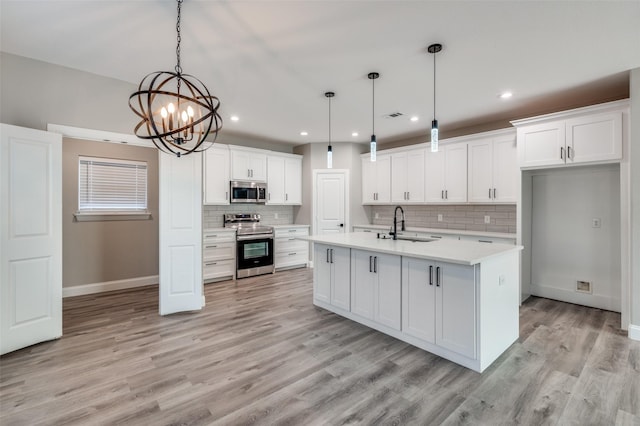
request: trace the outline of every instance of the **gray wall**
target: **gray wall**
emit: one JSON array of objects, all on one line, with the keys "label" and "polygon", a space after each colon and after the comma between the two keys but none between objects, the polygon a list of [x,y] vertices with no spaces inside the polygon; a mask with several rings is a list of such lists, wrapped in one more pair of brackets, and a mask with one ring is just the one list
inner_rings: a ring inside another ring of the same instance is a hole
[{"label": "gray wall", "polygon": [[[63,286],[66,287],[158,275],[158,153],[156,149],[116,144],[63,138]],[[148,208],[151,213],[151,220],[78,222],[73,217],[78,208],[78,159],[80,155],[90,156],[145,161],[148,167]]]},{"label": "gray wall", "polygon": [[[371,208],[362,204],[362,185],[361,180],[362,176],[360,154],[367,149],[367,145],[352,143],[333,143],[332,147],[333,151],[333,169],[350,169],[349,202],[349,224],[370,223]],[[294,153],[303,155],[302,206],[294,209],[295,223],[312,225],[313,170],[320,169],[326,169],[327,144],[313,143],[294,147]]]}]

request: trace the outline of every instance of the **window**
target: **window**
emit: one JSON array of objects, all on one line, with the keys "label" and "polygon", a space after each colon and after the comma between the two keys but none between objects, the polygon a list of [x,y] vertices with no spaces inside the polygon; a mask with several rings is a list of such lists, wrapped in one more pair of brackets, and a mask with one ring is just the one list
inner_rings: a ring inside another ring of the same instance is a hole
[{"label": "window", "polygon": [[[147,205],[147,162],[79,156],[78,211],[75,217],[79,220],[114,220],[103,216],[122,216],[117,219],[147,218],[145,217],[131,217],[140,214],[148,216]],[[85,218],[95,216],[91,219]]]}]

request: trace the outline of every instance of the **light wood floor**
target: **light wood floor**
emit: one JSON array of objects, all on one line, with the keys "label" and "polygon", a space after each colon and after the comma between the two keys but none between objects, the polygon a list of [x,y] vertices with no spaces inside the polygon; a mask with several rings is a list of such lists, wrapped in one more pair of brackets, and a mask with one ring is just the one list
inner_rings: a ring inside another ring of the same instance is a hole
[{"label": "light wood floor", "polygon": [[132,424],[136,425],[191,424],[256,425],[375,424],[497,424],[623,425],[640,424],[640,343],[629,340],[619,328],[620,314],[533,297],[521,307],[520,339],[482,375],[313,306],[310,270],[303,269],[266,276],[206,285],[206,308],[201,312],[159,317],[156,287],[73,298],[64,300],[64,337],[3,356],[0,360],[0,425],[76,424]]}]

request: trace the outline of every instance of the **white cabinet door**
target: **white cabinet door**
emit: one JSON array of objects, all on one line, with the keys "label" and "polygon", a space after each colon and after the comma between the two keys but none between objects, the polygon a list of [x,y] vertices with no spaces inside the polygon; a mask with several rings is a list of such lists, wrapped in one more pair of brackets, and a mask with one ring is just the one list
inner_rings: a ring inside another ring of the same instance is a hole
[{"label": "white cabinet door", "polygon": [[445,161],[446,155],[443,148],[436,152],[427,151],[425,157],[425,201],[429,203],[439,203],[444,201],[445,175]]},{"label": "white cabinet door", "polygon": [[474,271],[474,267],[447,263],[436,263],[434,277],[436,284],[436,343],[440,346],[473,359],[476,359],[476,289]]},{"label": "white cabinet door", "polygon": [[394,255],[388,255],[376,253],[373,260],[374,282],[375,313],[374,318],[376,322],[397,330],[401,330],[401,257]]},{"label": "white cabinet door", "polygon": [[566,122],[566,142],[567,152],[566,159],[567,163],[582,163],[589,162],[622,159],[622,112],[614,112],[603,114],[593,115],[571,119]]},{"label": "white cabinet door", "polygon": [[391,199],[391,158],[387,155],[378,155],[376,162],[371,162],[368,157],[362,157],[362,177],[363,199],[363,204],[371,204],[390,203]]},{"label": "white cabinet door", "polygon": [[492,202],[494,185],[493,184],[493,143],[491,139],[486,139],[475,141],[468,144],[468,202]]},{"label": "white cabinet door", "polygon": [[314,243],[314,266],[313,270],[314,276],[314,299],[320,301],[327,303],[331,303],[331,280],[332,270],[330,260],[330,246]]},{"label": "white cabinet door", "polygon": [[444,201],[450,203],[463,203],[467,201],[467,143],[445,146],[444,150],[446,155],[445,160],[445,197]]},{"label": "white cabinet door", "polygon": [[396,203],[417,203],[424,202],[424,184],[425,162],[425,149],[417,149],[408,151],[397,153],[391,155],[391,202]]},{"label": "white cabinet door", "polygon": [[358,250],[351,250],[351,312],[367,319],[374,320],[374,301],[375,285],[373,267],[373,258],[376,254],[371,252]]},{"label": "white cabinet door", "polygon": [[515,136],[507,136],[503,138],[498,138],[493,141],[493,153],[492,157],[493,177],[493,181],[492,202],[516,203],[518,199],[518,194],[519,168],[517,158],[517,149]]},{"label": "white cabinet door", "polygon": [[517,129],[518,151],[518,158],[520,167],[530,167],[565,164],[565,124],[564,120],[540,124],[520,127]]},{"label": "white cabinet door", "polygon": [[285,200],[285,158],[280,156],[269,156],[267,160],[268,173],[267,186],[268,193],[267,198],[267,204],[284,204]]},{"label": "white cabinet door", "polygon": [[284,169],[284,182],[285,204],[298,205],[302,204],[301,184],[302,178],[302,158],[285,158]]},{"label": "white cabinet door", "polygon": [[203,178],[204,190],[204,205],[228,205],[230,201],[229,199],[230,183],[230,158],[228,146],[224,145],[213,144],[215,145],[204,152]]},{"label": "white cabinet door", "polygon": [[490,203],[507,202],[517,203],[517,187],[519,168],[517,162],[517,153],[515,137],[511,135],[497,138],[489,138],[468,143],[468,202],[475,202]]},{"label": "white cabinet door", "polygon": [[421,203],[425,201],[425,155],[426,149],[416,149],[408,152],[407,165],[407,202],[412,203]]},{"label": "white cabinet door", "polygon": [[339,308],[350,311],[350,299],[351,295],[350,286],[350,249],[342,247],[331,247],[330,258],[332,270],[331,285],[331,296],[330,303]]},{"label": "white cabinet door", "polygon": [[266,182],[267,176],[267,157],[265,154],[245,149],[231,149],[231,174],[232,180],[255,181]]},{"label": "white cabinet door", "polygon": [[62,337],[62,139],[60,134],[0,124],[0,351],[0,355],[41,342]]},{"label": "white cabinet door", "polygon": [[433,264],[427,260],[404,257],[402,259],[402,329],[404,333],[430,343],[435,343],[435,286],[433,280]]}]

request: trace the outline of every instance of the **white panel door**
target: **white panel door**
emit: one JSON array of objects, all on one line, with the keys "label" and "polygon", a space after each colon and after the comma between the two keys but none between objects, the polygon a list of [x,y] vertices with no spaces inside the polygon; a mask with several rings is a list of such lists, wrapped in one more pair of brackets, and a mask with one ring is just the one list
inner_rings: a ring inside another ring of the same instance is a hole
[{"label": "white panel door", "polygon": [[425,201],[425,149],[417,149],[408,152],[407,165],[407,202],[416,203],[421,203]]},{"label": "white panel door", "polygon": [[345,208],[345,174],[342,172],[319,172],[316,176],[315,201],[316,222],[317,226],[316,231],[318,235],[341,233],[345,233],[345,219],[346,215]]},{"label": "white panel door", "polygon": [[407,152],[391,154],[391,202],[396,203],[405,203],[407,199],[408,182],[407,181],[408,174],[407,165]]},{"label": "white panel door", "polygon": [[62,332],[62,138],[58,134],[0,124],[0,296],[0,355],[41,342],[61,337]]},{"label": "white panel door", "polygon": [[566,156],[565,149],[565,123],[562,121],[553,122],[521,127],[517,128],[518,154],[519,164],[521,168],[564,164]]},{"label": "white panel door", "polygon": [[486,139],[475,141],[468,144],[468,202],[492,202],[493,196],[493,169],[492,158],[493,144],[491,139]]},{"label": "white panel door", "polygon": [[493,143],[493,183],[495,190],[493,194],[493,202],[505,202],[516,203],[518,200],[518,186],[520,169],[519,169],[517,157],[517,149],[515,137],[510,136],[503,138],[495,139]]},{"label": "white panel door", "polygon": [[425,201],[428,203],[444,202],[444,194],[445,184],[444,180],[445,160],[446,153],[441,149],[437,152],[432,152],[428,149],[425,156]]},{"label": "white panel door", "polygon": [[375,289],[375,313],[374,317],[377,322],[397,330],[401,330],[401,256],[381,254],[377,253],[374,257],[373,266],[376,284]]},{"label": "white panel door", "polygon": [[284,180],[285,204],[295,204],[297,205],[302,204],[302,158],[286,158],[284,166]]},{"label": "white panel door", "polygon": [[201,153],[194,153],[180,158],[159,152],[159,175],[160,273],[159,277],[160,295],[160,314],[165,315],[177,312],[198,310],[204,307],[202,269],[203,265],[202,256],[202,166]]},{"label": "white panel door", "polygon": [[467,202],[467,143],[446,146],[444,150],[446,154],[445,163],[445,202]]},{"label": "white panel door", "polygon": [[377,288],[376,283],[376,277],[373,271],[373,259],[377,253],[352,249],[351,252],[351,312],[367,319],[374,320],[374,313],[375,303],[374,294]]},{"label": "white panel door", "polygon": [[566,161],[577,163],[608,160],[622,159],[622,112],[609,113],[576,118],[566,121],[566,142],[567,150]]},{"label": "white panel door", "polygon": [[348,311],[350,310],[350,249],[342,247],[332,247],[331,249],[330,258],[332,270],[331,289],[331,304]]},{"label": "white panel door", "polygon": [[331,282],[333,269],[331,263],[330,253],[331,247],[322,244],[314,243],[314,266],[313,270],[314,280],[314,292],[313,296],[315,300],[330,303],[331,297]]}]

